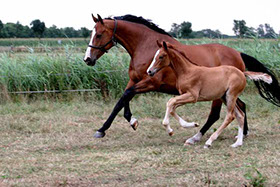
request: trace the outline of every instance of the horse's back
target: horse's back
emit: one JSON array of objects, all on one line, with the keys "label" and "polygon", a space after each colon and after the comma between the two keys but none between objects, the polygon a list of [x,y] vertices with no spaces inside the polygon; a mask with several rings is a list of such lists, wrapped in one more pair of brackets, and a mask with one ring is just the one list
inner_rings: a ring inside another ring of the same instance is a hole
[{"label": "horse's back", "polygon": [[186,55],[188,57],[195,63],[198,65],[203,66],[210,67],[214,67],[222,65],[226,65],[233,66],[241,70],[241,71],[245,71],[245,65],[241,57],[240,52],[239,52],[234,49],[221,44],[202,44],[200,45],[183,45],[180,47],[181,49]]}]

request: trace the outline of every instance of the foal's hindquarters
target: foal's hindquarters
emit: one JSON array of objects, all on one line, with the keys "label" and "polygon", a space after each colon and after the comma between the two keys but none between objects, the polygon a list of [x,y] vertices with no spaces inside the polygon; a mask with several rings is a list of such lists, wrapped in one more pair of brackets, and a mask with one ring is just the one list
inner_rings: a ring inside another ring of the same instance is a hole
[{"label": "foal's hindquarters", "polygon": [[[244,89],[246,85],[246,80],[245,76],[241,71],[236,68],[232,67],[219,67],[222,68],[228,68],[231,73],[223,79],[228,79],[221,82],[215,82],[212,84],[212,89],[206,90],[202,90],[206,88],[200,88],[200,90],[188,90],[187,92],[175,97],[171,98],[167,103],[166,113],[163,121],[163,125],[165,126],[169,134],[169,135],[173,135],[173,131],[170,127],[169,122],[169,113],[178,120],[181,125],[183,121],[175,112],[176,108],[187,103],[194,103],[198,101],[208,101],[216,99],[222,99],[227,108],[227,113],[225,118],[222,124],[217,131],[212,134],[205,144],[204,148],[209,148],[214,140],[218,138],[222,131],[236,118],[238,122],[239,126],[237,140],[231,147],[237,147],[242,145],[243,141],[243,135],[244,115],[243,111],[240,109],[236,103],[237,98]],[[193,127],[198,125],[193,122],[191,123],[185,122],[186,127]],[[213,88],[219,86],[220,84],[224,85],[224,89],[218,90]],[[202,99],[200,94],[204,92],[210,94],[206,96],[204,94]],[[221,96],[216,98],[215,96],[211,95],[211,92],[216,95],[220,95]],[[189,143],[186,141],[185,146]],[[221,92],[220,94],[216,93]]]}]

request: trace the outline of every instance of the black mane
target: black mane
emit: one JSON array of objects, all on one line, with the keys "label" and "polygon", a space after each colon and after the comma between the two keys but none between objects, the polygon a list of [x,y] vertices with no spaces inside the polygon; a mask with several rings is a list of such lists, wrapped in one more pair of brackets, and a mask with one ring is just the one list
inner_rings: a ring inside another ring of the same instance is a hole
[{"label": "black mane", "polygon": [[[131,22],[140,24],[144,25],[153,30],[159,33],[167,35],[171,37],[172,37],[172,36],[162,29],[160,28],[150,20],[149,19],[147,20],[140,16],[141,17],[139,17],[132,15],[128,14],[123,16],[117,16],[113,18],[117,20],[122,20]],[[112,19],[110,18],[105,18],[108,19]]]}]

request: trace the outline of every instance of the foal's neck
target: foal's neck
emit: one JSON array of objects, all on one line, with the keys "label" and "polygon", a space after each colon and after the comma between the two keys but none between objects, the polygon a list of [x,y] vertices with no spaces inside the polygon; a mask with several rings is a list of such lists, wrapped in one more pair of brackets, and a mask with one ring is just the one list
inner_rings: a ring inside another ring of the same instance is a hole
[{"label": "foal's neck", "polygon": [[195,65],[187,59],[181,54],[177,51],[173,49],[169,49],[169,55],[171,59],[171,63],[172,67],[173,68],[177,78],[178,77],[181,75],[186,74],[190,74],[190,73],[194,71],[192,70],[198,67]]}]

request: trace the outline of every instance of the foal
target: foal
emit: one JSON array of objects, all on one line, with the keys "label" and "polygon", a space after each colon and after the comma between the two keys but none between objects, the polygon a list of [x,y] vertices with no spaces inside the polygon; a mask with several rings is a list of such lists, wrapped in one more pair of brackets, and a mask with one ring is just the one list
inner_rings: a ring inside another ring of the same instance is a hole
[{"label": "foal", "polygon": [[[152,76],[162,68],[166,66],[171,66],[175,73],[176,77],[176,86],[179,91],[180,95],[170,99],[167,103],[167,108],[163,123],[167,130],[170,136],[173,134],[173,130],[169,125],[169,113],[178,120],[181,125],[183,120],[175,113],[176,108],[187,103],[194,103],[200,101],[210,101],[220,99],[222,99],[227,108],[227,114],[222,124],[217,131],[213,133],[207,141],[204,147],[206,148],[210,147],[213,141],[216,140],[223,130],[236,118],[239,125],[237,141],[230,146],[235,147],[241,146],[243,142],[243,135],[244,113],[238,106],[236,103],[237,98],[244,89],[246,85],[246,80],[245,75],[251,79],[256,80],[260,79],[270,84],[272,80],[270,76],[264,73],[252,72],[242,72],[238,69],[232,66],[221,66],[209,68],[208,67],[198,66],[192,62],[181,52],[176,49],[172,44],[164,42],[162,44],[157,42],[160,48],[156,53],[153,61],[147,71],[150,76]],[[184,122],[185,127],[191,127],[198,126],[194,123],[190,123]],[[187,140],[185,144],[188,144]]]}]

